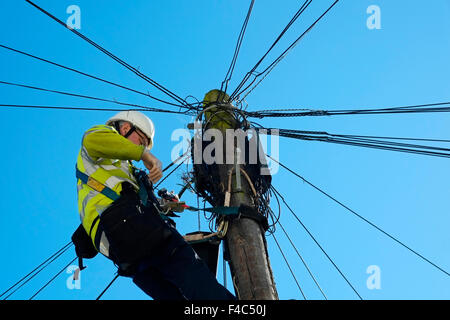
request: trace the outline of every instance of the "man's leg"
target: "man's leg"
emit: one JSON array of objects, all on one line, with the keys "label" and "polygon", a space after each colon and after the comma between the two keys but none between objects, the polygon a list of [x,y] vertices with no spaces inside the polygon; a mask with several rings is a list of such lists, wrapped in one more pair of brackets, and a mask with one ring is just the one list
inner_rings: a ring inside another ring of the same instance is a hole
[{"label": "man's leg", "polygon": [[187,300],[180,292],[180,290],[171,283],[164,279],[164,276],[157,270],[151,267],[149,267],[144,270],[138,271],[133,277],[133,282],[143,291],[155,300]]},{"label": "man's leg", "polygon": [[235,300],[236,298],[224,287],[219,283],[213,273],[212,274],[205,262],[198,257],[190,245],[186,244],[185,246],[178,247],[168,259],[166,267],[160,270],[167,280],[174,284],[188,300]]},{"label": "man's leg", "polygon": [[[156,286],[154,290],[158,292],[168,290],[168,296],[176,288],[180,294],[188,300],[234,300],[236,299],[228,290],[218,283],[215,277],[211,272],[204,261],[199,258],[191,247],[175,229],[171,228],[172,234],[171,238],[154,253],[143,260],[139,266],[139,270],[145,270],[149,269],[150,275],[158,274],[158,278],[143,275],[139,276],[135,282],[139,287],[152,296],[152,291],[144,288],[152,288]],[[160,281],[155,284],[149,283],[153,281]],[[154,270],[158,270],[157,274]],[[167,294],[163,293],[164,297]]]}]

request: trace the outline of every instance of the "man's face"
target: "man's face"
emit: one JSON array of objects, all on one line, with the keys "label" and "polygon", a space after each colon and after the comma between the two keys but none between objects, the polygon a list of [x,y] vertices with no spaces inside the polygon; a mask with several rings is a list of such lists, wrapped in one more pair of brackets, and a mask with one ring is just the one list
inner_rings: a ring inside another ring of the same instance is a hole
[{"label": "man's face", "polygon": [[[126,138],[128,139],[132,142],[137,145],[143,145],[144,147],[148,147],[149,143],[149,139],[146,137],[144,133],[137,128],[136,129],[136,130]],[[126,122],[127,123],[124,123],[120,129],[120,135],[125,136],[127,132],[131,129],[131,127],[130,123]]]}]

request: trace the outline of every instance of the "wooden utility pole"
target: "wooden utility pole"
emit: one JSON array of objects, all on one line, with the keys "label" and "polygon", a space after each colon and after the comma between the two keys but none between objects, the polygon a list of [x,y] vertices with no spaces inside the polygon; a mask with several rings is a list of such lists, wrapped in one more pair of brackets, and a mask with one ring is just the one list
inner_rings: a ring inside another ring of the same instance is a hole
[{"label": "wooden utility pole", "polygon": [[[237,297],[241,300],[279,300],[269,260],[264,228],[255,220],[241,216],[239,219],[230,219],[225,239],[230,259],[229,263],[234,286]],[[234,107],[230,104],[214,108],[215,104],[211,104],[205,114],[207,125],[205,129],[216,129],[222,133],[223,141],[223,164],[217,164],[222,188],[224,192],[224,206],[237,207],[244,205],[254,208],[251,186],[244,171],[240,169],[243,165],[238,164],[238,153],[245,150],[240,151],[235,140],[227,146],[226,139],[226,129],[234,130],[241,129],[239,121],[227,110]],[[234,163],[226,163],[226,158],[234,154]]]}]

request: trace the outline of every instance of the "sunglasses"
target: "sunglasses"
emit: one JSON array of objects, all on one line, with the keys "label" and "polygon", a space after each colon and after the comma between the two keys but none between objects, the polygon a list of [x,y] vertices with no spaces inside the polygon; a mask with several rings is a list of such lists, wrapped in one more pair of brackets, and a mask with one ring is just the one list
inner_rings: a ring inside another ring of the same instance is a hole
[{"label": "sunglasses", "polygon": [[149,146],[150,142],[148,138],[138,129],[135,130],[135,131],[140,138],[142,143],[143,142],[144,142],[144,146],[147,147]]}]

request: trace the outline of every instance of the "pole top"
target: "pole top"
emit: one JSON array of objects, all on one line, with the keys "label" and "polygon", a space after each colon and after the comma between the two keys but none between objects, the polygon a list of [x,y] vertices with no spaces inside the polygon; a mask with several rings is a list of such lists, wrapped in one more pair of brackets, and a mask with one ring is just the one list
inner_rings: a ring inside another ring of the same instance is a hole
[{"label": "pole top", "polygon": [[212,104],[230,104],[230,96],[225,92],[218,89],[213,89],[211,90],[205,94],[203,101],[203,107],[205,108]]}]

